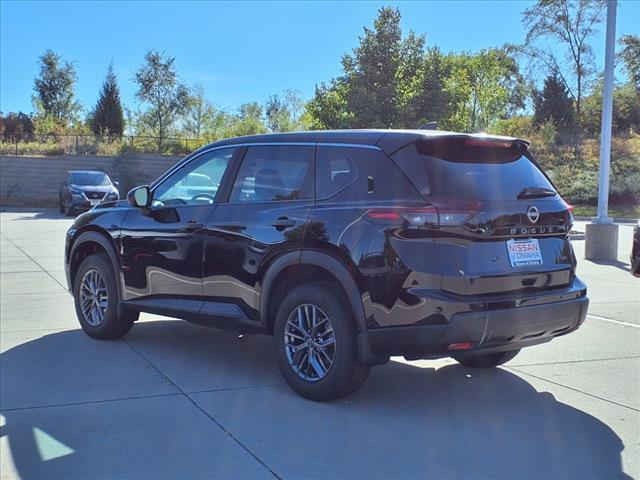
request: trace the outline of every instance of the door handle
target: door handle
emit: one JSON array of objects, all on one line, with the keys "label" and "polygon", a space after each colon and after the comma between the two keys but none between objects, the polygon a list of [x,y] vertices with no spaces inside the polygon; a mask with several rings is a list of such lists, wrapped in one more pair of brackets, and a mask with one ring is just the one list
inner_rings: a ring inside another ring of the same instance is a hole
[{"label": "door handle", "polygon": [[296,226],[296,221],[287,217],[280,217],[271,225],[273,226],[279,231],[281,231],[287,228]]},{"label": "door handle", "polygon": [[203,228],[203,223],[196,220],[190,220],[179,230],[185,232],[189,232],[197,230]]}]

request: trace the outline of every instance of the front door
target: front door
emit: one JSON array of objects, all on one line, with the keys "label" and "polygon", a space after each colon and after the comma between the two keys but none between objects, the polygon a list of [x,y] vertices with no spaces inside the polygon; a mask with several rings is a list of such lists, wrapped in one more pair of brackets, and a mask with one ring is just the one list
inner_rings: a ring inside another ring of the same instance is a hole
[{"label": "front door", "polygon": [[133,208],[128,212],[123,223],[121,241],[122,249],[123,299],[151,307],[198,312],[202,303],[203,229],[214,209],[219,187],[236,149],[226,148],[206,152],[194,158],[153,188],[153,203],[150,211]]},{"label": "front door", "polygon": [[232,317],[236,320],[253,321],[257,319],[260,299],[260,280],[268,263],[282,253],[301,249],[308,218],[314,203],[313,163],[315,147],[311,145],[275,145],[248,146],[227,201],[222,200],[207,222],[205,234],[204,291],[204,304],[201,312],[220,317]]}]

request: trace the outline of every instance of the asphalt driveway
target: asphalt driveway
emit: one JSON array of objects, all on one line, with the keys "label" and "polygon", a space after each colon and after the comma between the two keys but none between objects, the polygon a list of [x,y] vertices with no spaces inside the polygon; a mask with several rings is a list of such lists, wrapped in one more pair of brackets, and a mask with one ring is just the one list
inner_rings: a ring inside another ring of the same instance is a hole
[{"label": "asphalt driveway", "polygon": [[[0,351],[0,478],[372,478],[640,478],[640,280],[628,274],[632,226],[621,226],[619,261],[601,265],[581,259],[579,273],[589,286],[590,316],[579,332],[524,351],[504,367],[489,371],[471,371],[448,360],[408,362],[400,358],[375,369],[362,390],[346,400],[324,404],[311,403],[295,395],[284,383],[276,369],[271,338],[259,336],[239,336],[147,314],[122,341],[104,342],[89,339],[78,327],[70,295],[66,291],[63,267],[64,233],[72,221],[50,210],[1,212]],[[585,240],[574,240],[575,251],[582,257]]]}]

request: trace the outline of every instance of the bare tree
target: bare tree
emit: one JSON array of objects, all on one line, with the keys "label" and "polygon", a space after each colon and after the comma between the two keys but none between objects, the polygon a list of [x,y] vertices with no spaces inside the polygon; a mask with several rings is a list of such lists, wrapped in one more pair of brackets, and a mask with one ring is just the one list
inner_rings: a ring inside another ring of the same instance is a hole
[{"label": "bare tree", "polygon": [[[606,0],[539,0],[523,12],[523,24],[528,29],[523,51],[536,63],[541,62],[546,68],[548,74],[555,75],[563,82],[575,103],[577,118],[580,122],[582,102],[587,84],[594,71],[593,50],[588,41],[595,31],[595,25],[602,20],[603,8]],[[562,61],[558,58],[558,51],[547,44],[541,47],[542,40],[553,40],[559,43],[560,48],[569,62],[570,68],[565,68]]]}]

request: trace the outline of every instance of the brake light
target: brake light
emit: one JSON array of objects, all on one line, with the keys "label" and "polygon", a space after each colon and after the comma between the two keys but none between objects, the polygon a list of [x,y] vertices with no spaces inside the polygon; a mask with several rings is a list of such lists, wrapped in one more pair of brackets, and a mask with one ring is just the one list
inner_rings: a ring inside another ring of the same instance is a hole
[{"label": "brake light", "polygon": [[465,145],[470,146],[484,147],[491,148],[509,148],[513,146],[513,143],[510,141],[502,141],[485,139],[475,138],[470,138],[465,141]]},{"label": "brake light", "polygon": [[455,343],[451,344],[448,346],[448,350],[468,350],[472,348],[473,344],[469,342],[462,342],[460,343]]},{"label": "brake light", "polygon": [[388,221],[402,223],[407,223],[413,226],[451,226],[462,225],[477,213],[480,206],[480,202],[470,201],[463,201],[452,199],[433,198],[431,205],[418,208],[405,207],[377,208],[366,211],[366,217],[371,220],[378,221]]}]

